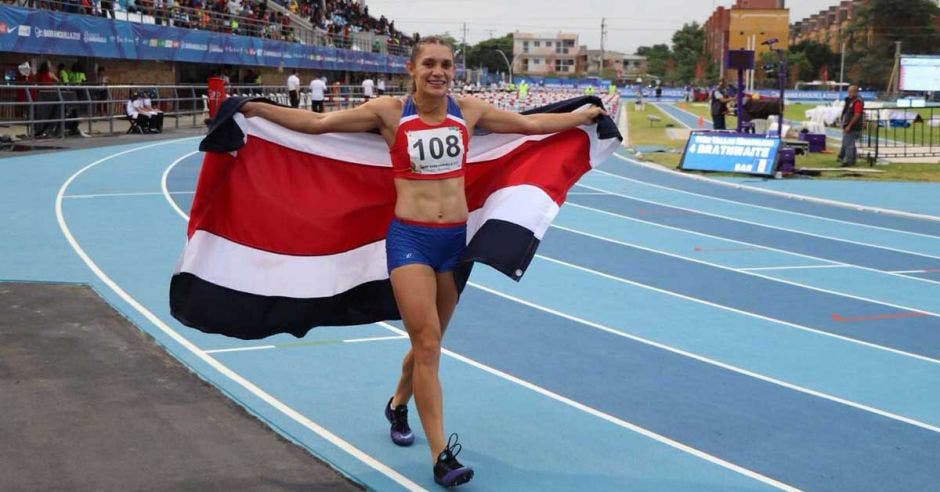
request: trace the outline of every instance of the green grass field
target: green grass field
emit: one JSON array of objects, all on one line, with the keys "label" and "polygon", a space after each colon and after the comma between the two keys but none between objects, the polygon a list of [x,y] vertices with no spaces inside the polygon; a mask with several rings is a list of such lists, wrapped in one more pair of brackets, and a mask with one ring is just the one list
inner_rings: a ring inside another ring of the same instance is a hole
[{"label": "green grass field", "polygon": [[[625,101],[624,108],[627,113],[629,129],[628,141],[631,148],[639,151],[640,160],[652,162],[671,168],[676,168],[679,164],[685,144],[685,138],[673,139],[667,130],[671,128],[680,129],[685,127],[650,104],[645,104],[645,111],[636,111],[632,102]],[[836,158],[838,151],[838,142],[828,139],[826,152],[796,156],[796,168],[832,168],[833,172],[826,172],[822,175],[828,179],[851,179],[909,181],[931,181],[940,182],[940,164],[928,163],[913,163],[879,164],[871,168],[883,172],[877,173],[863,173],[855,171],[851,168],[839,168]],[[805,119],[805,111],[816,106],[807,104],[792,104],[786,108],[785,114],[788,119],[799,120]],[[709,107],[703,103],[676,103],[680,108],[709,120]],[[729,116],[727,124],[729,128],[736,126],[736,119]],[[650,152],[650,147],[662,147],[666,152]],[[860,159],[858,168],[869,169]],[[648,116],[658,117],[659,121],[650,122]]]}]

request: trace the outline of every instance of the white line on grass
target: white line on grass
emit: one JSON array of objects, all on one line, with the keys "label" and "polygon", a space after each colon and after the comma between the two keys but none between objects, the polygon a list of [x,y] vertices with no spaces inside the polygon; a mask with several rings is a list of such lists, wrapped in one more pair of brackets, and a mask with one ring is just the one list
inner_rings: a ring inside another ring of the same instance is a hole
[{"label": "white line on grass", "polygon": [[[723,181],[696,174],[679,173],[656,164],[647,163],[626,157],[619,154],[614,154],[622,159],[647,169],[696,181],[706,182],[710,184],[741,190],[746,190],[756,193],[815,203],[859,211],[864,211],[879,214],[891,215],[901,217],[934,222],[940,222],[940,216],[902,211],[828,199],[773,190],[750,186],[743,184]],[[927,235],[927,237],[940,237],[935,235]],[[903,231],[912,234],[921,234],[907,231]]]},{"label": "white line on grass", "polygon": [[112,154],[89,164],[72,174],[63,184],[57,194],[55,205],[56,216],[61,231],[75,252],[98,278],[116,294],[155,326],[191,353],[211,367],[272,407],[316,434],[407,489],[416,490],[424,490],[421,486],[389,467],[280,401],[203,351],[164,322],[124,290],[101,269],[89,256],[73,236],[65,220],[62,208],[63,197],[70,184],[85,171],[101,163],[119,156],[157,146],[180,142],[186,139],[156,143]]}]

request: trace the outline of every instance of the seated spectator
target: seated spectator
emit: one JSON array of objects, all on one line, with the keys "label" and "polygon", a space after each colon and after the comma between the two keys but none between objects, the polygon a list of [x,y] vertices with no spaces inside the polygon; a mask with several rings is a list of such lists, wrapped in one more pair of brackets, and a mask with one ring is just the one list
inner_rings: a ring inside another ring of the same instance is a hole
[{"label": "seated spectator", "polygon": [[138,111],[147,115],[150,119],[150,127],[154,133],[162,133],[164,112],[153,107],[151,97],[156,97],[156,91],[152,89],[149,93],[144,91],[139,91],[138,96],[139,94],[138,102],[139,101]]},{"label": "seated spectator", "polygon": [[132,131],[135,125],[142,133],[156,133],[150,129],[151,120],[149,116],[139,110],[140,103],[138,103],[141,94],[132,90],[125,105],[125,113],[128,118],[133,124],[131,128],[128,132]]}]

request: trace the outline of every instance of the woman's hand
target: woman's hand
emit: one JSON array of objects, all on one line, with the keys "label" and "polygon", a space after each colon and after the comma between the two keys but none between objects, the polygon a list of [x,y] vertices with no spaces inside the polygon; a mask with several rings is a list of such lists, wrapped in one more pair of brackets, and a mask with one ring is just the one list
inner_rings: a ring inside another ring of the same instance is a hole
[{"label": "woman's hand", "polygon": [[598,106],[592,106],[588,109],[583,111],[579,111],[574,114],[582,115],[582,119],[580,125],[586,125],[593,124],[598,117],[608,114],[604,109]]},{"label": "woman's hand", "polygon": [[254,102],[247,102],[240,107],[239,111],[247,118],[253,117],[254,116],[258,116],[257,111],[259,105],[264,103]]}]

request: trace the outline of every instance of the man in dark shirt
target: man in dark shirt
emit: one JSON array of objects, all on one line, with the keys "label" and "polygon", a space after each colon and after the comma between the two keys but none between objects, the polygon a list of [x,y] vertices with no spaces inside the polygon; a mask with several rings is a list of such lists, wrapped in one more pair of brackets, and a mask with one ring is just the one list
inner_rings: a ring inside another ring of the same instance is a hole
[{"label": "man in dark shirt", "polygon": [[723,78],[717,87],[711,92],[710,103],[710,111],[714,130],[726,130],[726,125],[725,116],[727,112],[727,104],[731,99],[727,93],[727,84]]},{"label": "man in dark shirt", "polygon": [[858,94],[858,87],[852,84],[848,89],[848,96],[845,101],[840,121],[843,133],[841,147],[837,159],[843,167],[855,166],[856,161],[856,143],[860,138],[863,125],[863,120],[864,102]]}]

